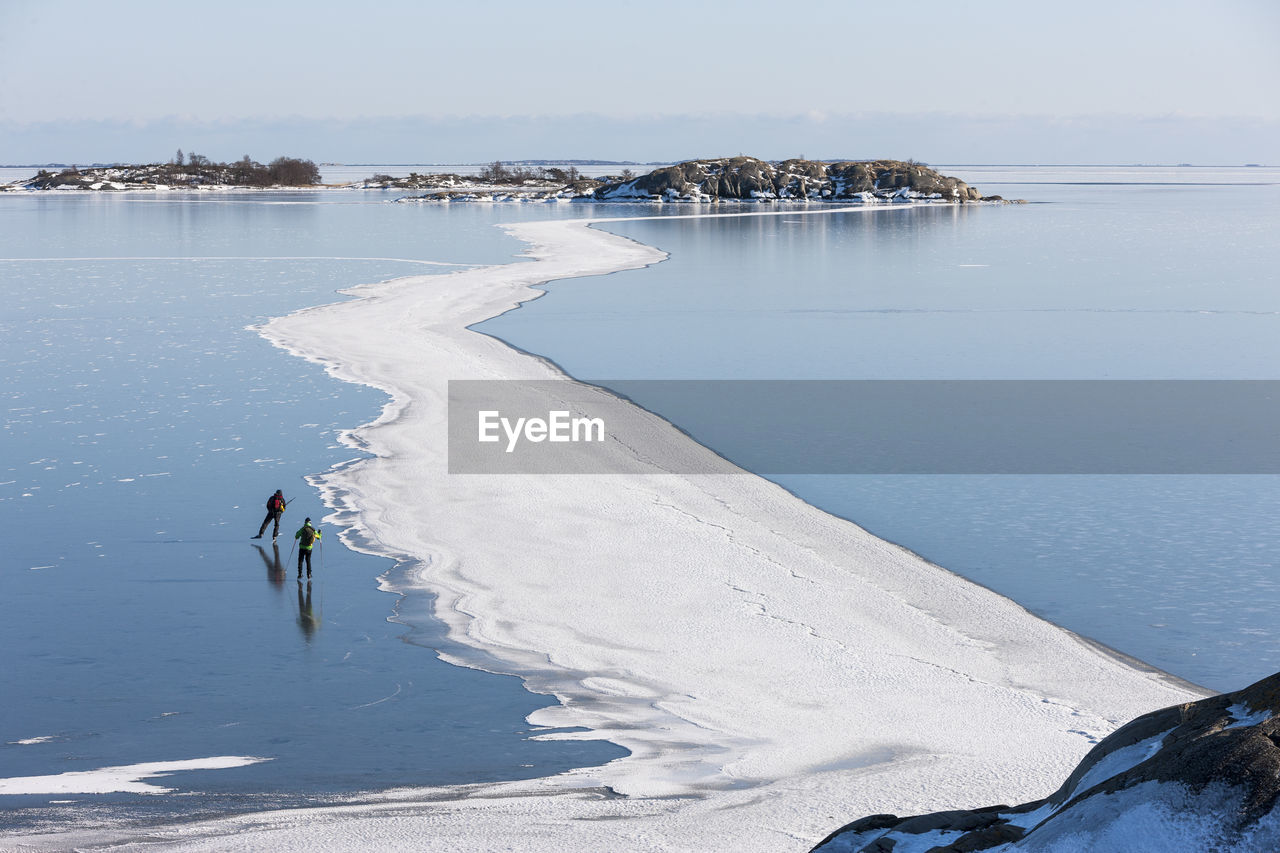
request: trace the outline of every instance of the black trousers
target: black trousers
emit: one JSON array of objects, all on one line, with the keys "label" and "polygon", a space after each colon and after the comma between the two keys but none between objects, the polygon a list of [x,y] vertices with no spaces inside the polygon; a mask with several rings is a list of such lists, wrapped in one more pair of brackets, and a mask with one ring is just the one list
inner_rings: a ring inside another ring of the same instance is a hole
[{"label": "black trousers", "polygon": [[261,525],[258,536],[261,537],[269,524],[274,520],[273,538],[278,537],[280,520],[284,510],[269,510]]},{"label": "black trousers", "polygon": [[308,548],[299,548],[298,555],[298,576],[301,577],[304,560],[305,557],[307,576],[311,577],[311,562],[312,550]]}]

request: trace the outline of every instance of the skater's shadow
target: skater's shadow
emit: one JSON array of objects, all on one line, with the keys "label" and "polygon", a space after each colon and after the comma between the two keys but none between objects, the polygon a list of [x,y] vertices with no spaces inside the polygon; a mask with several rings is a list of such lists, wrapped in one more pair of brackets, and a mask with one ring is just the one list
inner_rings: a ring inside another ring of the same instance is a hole
[{"label": "skater's shadow", "polygon": [[315,632],[318,628],[320,623],[320,617],[314,612],[312,600],[312,584],[310,580],[306,581],[304,590],[303,580],[299,580],[297,584],[298,606],[298,623],[306,640],[311,641]]},{"label": "skater's shadow", "polygon": [[255,545],[265,565],[269,582],[279,587],[283,586],[286,578],[286,574],[279,546],[273,542],[270,555],[262,545]]}]

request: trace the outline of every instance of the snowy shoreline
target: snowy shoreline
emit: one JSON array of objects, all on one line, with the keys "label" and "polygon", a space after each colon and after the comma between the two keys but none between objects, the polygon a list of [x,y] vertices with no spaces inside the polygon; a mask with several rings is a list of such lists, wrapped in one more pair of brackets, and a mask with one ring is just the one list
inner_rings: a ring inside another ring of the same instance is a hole
[{"label": "snowy shoreline", "polygon": [[[375,456],[313,478],[353,545],[407,562],[415,590],[432,593],[452,644],[444,656],[456,663],[520,675],[531,689],[562,700],[530,718],[536,726],[588,728],[547,737],[608,738],[633,752],[607,765],[527,782],[388,793],[383,804],[309,810],[249,815],[147,833],[165,848],[246,849],[378,846],[389,849],[488,849],[500,839],[518,838],[522,849],[697,849],[806,850],[851,815],[890,811],[906,813],[1039,798],[1055,788],[1094,742],[1133,716],[1201,695],[1159,673],[1141,670],[1032,615],[1016,604],[805,504],[776,485],[750,475],[639,475],[510,477],[448,474],[445,436],[449,379],[567,379],[555,366],[467,328],[543,293],[531,287],[549,280],[638,268],[663,260],[663,252],[588,226],[622,220],[596,219],[525,223],[507,229],[532,246],[529,261],[362,286],[349,291],[359,299],[302,311],[269,323],[262,332],[277,346],[322,364],[338,378],[379,388],[391,396],[380,417],[345,439]],[[646,437],[693,460],[710,453],[655,416],[636,418]],[[848,215],[896,215],[902,206],[853,208]],[[639,465],[628,447],[616,443],[609,450]],[[566,380],[573,394],[605,394]]]}]

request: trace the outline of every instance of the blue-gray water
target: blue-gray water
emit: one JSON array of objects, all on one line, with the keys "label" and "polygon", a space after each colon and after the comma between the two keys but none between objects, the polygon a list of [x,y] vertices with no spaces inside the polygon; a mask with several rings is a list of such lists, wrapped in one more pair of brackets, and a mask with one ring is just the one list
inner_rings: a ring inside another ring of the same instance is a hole
[{"label": "blue-gray water", "polygon": [[[336,381],[311,364],[272,347],[245,325],[336,298],[337,288],[396,276],[452,269],[399,261],[326,260],[338,256],[503,264],[524,248],[490,223],[558,214],[555,209],[384,205],[382,195],[289,195],[0,197],[0,360],[4,365],[4,457],[0,464],[0,644],[5,656],[0,685],[0,777],[54,774],[108,766],[232,754],[273,759],[240,769],[176,773],[159,783],[196,796],[0,796],[0,825],[14,827],[91,815],[190,813],[295,803],[371,789],[533,777],[608,760],[624,753],[610,744],[532,741],[523,717],[552,700],[525,692],[518,680],[446,665],[433,654],[439,632],[389,623],[398,601],[376,585],[393,564],[347,550],[331,528],[315,556],[315,582],[300,586],[288,560],[294,532],[308,514],[318,523],[325,511],[302,477],[357,455],[336,442],[337,431],[374,419],[384,399],[378,392]],[[291,497],[277,554],[267,540],[251,542],[276,487]]]},{"label": "blue-gray water", "polygon": [[[1026,169],[980,170],[969,178],[985,192],[1044,203],[1000,207],[882,208],[870,212],[619,223],[606,229],[670,251],[671,259],[650,269],[554,283],[548,295],[479,328],[556,361],[577,377],[612,379],[1280,379],[1280,243],[1280,191],[1275,170]],[[924,476],[780,475],[771,478],[809,501],[1020,602],[1038,614],[1192,681],[1217,689],[1234,689],[1280,669],[1280,633],[1273,614],[1280,608],[1280,480],[1273,476]],[[737,440],[736,424],[640,396],[635,399],[676,422],[699,422],[695,436],[714,448]]]}]

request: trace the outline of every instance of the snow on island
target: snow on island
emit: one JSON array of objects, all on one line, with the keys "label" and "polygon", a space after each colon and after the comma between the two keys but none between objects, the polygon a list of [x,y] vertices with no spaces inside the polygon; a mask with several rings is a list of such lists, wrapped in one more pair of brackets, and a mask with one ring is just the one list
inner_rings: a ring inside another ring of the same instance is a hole
[{"label": "snow on island", "polygon": [[320,171],[313,161],[290,157],[278,157],[266,165],[253,160],[248,155],[232,163],[215,162],[195,153],[186,159],[180,151],[174,162],[139,165],[99,165],[82,169],[72,166],[53,173],[43,168],[33,177],[7,184],[0,184],[0,191],[86,190],[93,191],[152,190],[256,189],[290,187],[313,187],[320,182]]},{"label": "snow on island", "polygon": [[537,177],[511,189],[422,184],[432,192],[400,201],[508,200],[544,200],[579,199],[600,202],[689,202],[712,203],[724,201],[863,202],[927,199],[942,202],[1004,201],[1000,196],[985,197],[958,178],[945,176],[925,165],[909,161],[886,160],[825,162],[796,159],[774,162],[743,156],[728,158],[690,160],[655,170],[639,177],[624,175],[594,179],[579,179],[562,186],[541,186]]},{"label": "snow on island", "polygon": [[142,166],[103,166],[81,169],[72,167],[57,173],[42,171],[32,178],[1,186],[0,190],[85,190],[89,191],[295,188],[362,189],[421,191],[419,195],[396,199],[403,202],[509,201],[678,202],[865,202],[919,200],[955,203],[1005,201],[999,196],[982,196],[977,189],[914,161],[883,160],[826,162],[797,159],[774,162],[741,156],[730,158],[692,160],[661,168],[637,177],[624,170],[621,174],[596,178],[582,177],[575,168],[509,168],[495,162],[475,175],[412,173],[405,177],[378,175],[353,183],[320,187],[318,170],[312,162],[281,157],[266,166],[247,159],[235,163],[153,164]]}]

